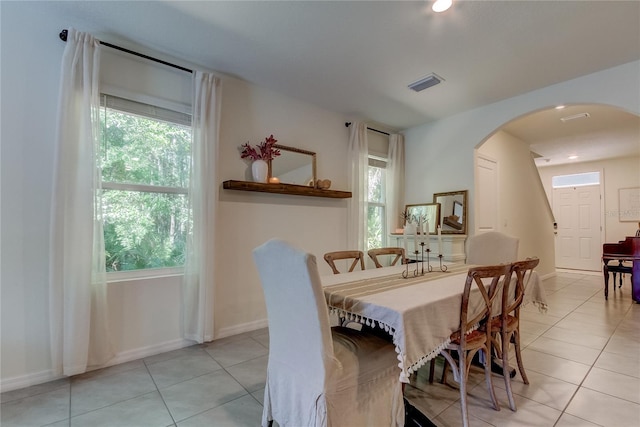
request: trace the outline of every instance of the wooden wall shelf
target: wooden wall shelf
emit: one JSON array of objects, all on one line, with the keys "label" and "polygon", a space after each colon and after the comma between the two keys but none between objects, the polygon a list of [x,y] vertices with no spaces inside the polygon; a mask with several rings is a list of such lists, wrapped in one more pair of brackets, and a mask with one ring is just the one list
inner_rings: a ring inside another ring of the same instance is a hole
[{"label": "wooden wall shelf", "polygon": [[318,189],[308,186],[279,183],[277,184],[250,182],[246,181],[228,180],[223,182],[223,189],[230,190],[261,192],[283,194],[317,197],[334,198],[352,198],[352,192],[333,190],[326,190]]}]

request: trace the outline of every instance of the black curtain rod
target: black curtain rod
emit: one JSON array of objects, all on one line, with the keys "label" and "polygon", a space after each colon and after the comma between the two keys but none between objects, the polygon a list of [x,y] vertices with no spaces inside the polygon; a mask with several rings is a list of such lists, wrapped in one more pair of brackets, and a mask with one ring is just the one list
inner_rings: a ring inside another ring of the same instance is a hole
[{"label": "black curtain rod", "polygon": [[[369,127],[367,127],[368,130],[382,134],[388,136],[390,136],[390,134],[386,132],[376,129]],[[351,124],[351,122],[345,122],[345,127],[349,127]]]},{"label": "black curtain rod", "polygon": [[[193,70],[174,64],[143,54],[106,42],[100,40],[99,42],[100,44],[117,50],[155,62],[190,73],[193,73]],[[63,29],[59,35],[60,39],[66,42],[68,35],[68,29]]]}]

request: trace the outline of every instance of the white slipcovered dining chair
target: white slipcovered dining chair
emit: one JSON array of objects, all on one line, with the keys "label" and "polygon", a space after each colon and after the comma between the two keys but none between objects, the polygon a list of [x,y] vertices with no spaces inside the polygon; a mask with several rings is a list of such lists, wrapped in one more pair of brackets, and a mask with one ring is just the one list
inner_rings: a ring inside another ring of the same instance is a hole
[{"label": "white slipcovered dining chair", "polygon": [[282,240],[271,240],[252,251],[261,280],[266,302],[269,326],[269,355],[262,421],[262,426],[269,426],[274,419],[281,426],[404,426],[404,406],[396,352],[393,345],[372,335],[341,327],[330,328],[329,315],[320,280],[315,256],[295,248]]},{"label": "white slipcovered dining chair", "polygon": [[519,239],[500,232],[491,231],[475,235],[468,239],[467,244],[466,264],[479,265],[494,265],[511,263],[517,261]]}]

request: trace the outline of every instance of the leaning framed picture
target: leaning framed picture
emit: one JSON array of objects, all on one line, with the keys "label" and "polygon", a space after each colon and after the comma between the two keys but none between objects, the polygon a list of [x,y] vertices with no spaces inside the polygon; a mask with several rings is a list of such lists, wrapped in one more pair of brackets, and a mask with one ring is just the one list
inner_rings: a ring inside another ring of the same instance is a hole
[{"label": "leaning framed picture", "polygon": [[640,187],[635,187],[631,188],[619,188],[619,222],[633,222],[640,221]]}]

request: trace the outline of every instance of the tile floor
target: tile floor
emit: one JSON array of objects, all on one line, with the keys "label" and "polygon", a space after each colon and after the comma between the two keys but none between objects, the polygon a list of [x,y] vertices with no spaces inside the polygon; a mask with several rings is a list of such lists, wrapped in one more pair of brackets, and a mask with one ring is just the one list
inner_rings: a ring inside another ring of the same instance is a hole
[{"label": "tile floor", "polygon": [[[549,311],[541,315],[533,305],[523,309],[521,328],[524,348],[523,356],[531,385],[524,385],[518,375],[513,381],[518,411],[513,413],[508,407],[502,376],[494,376],[496,390],[502,409],[496,412],[489,405],[482,371],[474,369],[471,375],[469,410],[472,426],[640,426],[640,306],[631,301],[628,279],[622,291],[610,292],[609,301],[604,301],[601,275],[561,272],[556,277],[543,281],[549,300]],[[1,427],[51,426],[184,427],[207,426],[258,426],[260,422],[268,351],[268,331],[261,330],[149,357],[66,379],[1,394]],[[461,426],[458,390],[451,385],[427,384],[428,369],[422,369],[405,391],[408,399],[439,426]]]}]

